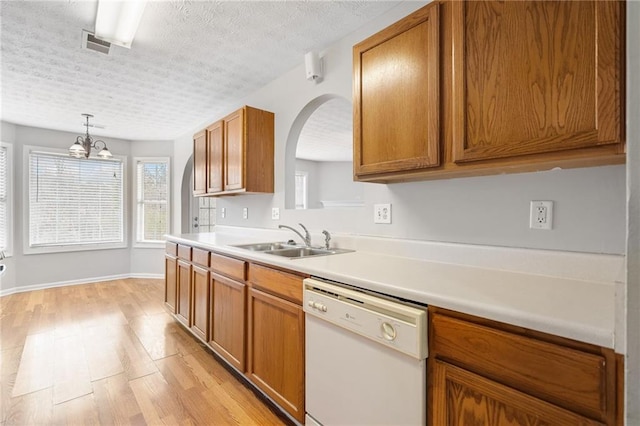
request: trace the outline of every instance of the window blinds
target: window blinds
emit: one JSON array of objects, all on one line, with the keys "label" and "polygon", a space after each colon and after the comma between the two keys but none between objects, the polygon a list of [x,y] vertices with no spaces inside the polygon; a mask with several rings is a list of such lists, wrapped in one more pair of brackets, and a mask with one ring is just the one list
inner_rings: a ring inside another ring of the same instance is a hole
[{"label": "window blinds", "polygon": [[137,176],[137,242],[156,242],[164,240],[163,235],[168,232],[169,165],[167,160],[139,160],[136,162]]},{"label": "window blinds", "polygon": [[77,159],[65,155],[37,152],[30,152],[29,157],[29,246],[33,247],[120,243],[124,241],[123,222],[123,164],[121,160]]},{"label": "window blinds", "polygon": [[0,146],[0,250],[4,251],[8,250],[8,235],[9,231],[8,216],[8,190],[9,192],[8,183],[8,149],[4,146]]}]

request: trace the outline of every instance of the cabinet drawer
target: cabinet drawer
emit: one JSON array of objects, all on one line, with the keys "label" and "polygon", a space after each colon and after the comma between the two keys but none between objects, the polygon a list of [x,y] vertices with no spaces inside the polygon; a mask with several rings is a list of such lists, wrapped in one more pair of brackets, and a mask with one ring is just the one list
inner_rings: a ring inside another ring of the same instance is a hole
[{"label": "cabinet drawer", "polygon": [[246,262],[236,259],[212,253],[210,255],[210,266],[213,271],[237,280],[242,281],[246,281]]},{"label": "cabinet drawer", "polygon": [[178,258],[186,260],[191,261],[191,254],[192,248],[188,246],[180,244],[178,246]]},{"label": "cabinet drawer", "polygon": [[458,319],[435,313],[432,317],[430,335],[432,352],[438,358],[555,404],[598,418],[603,418],[607,408],[607,400],[606,365],[604,356],[586,352]]},{"label": "cabinet drawer", "polygon": [[178,244],[176,243],[170,242],[166,242],[165,247],[166,245],[166,253],[175,257],[176,255],[177,257],[178,249]]},{"label": "cabinet drawer", "polygon": [[197,264],[205,267],[209,267],[209,251],[197,248],[193,248],[192,251],[192,263]]},{"label": "cabinet drawer", "polygon": [[303,287],[302,283],[303,277],[274,269],[255,264],[249,264],[249,280],[252,286],[260,288],[270,293],[277,295],[301,305],[302,303],[302,293]]}]

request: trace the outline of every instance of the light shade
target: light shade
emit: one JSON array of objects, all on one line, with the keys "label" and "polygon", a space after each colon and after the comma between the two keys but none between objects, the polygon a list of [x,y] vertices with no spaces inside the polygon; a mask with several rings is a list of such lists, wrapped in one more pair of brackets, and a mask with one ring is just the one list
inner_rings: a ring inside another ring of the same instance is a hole
[{"label": "light shade", "polygon": [[146,0],[129,0],[125,1],[105,0],[99,0],[97,11],[95,29],[95,36],[100,39],[104,40],[123,47],[130,48],[146,5]]},{"label": "light shade", "polygon": [[99,151],[98,156],[100,158],[106,159],[112,157],[112,155],[111,153],[106,146],[101,150]]},{"label": "light shade", "polygon": [[76,140],[76,141],[69,149],[69,154],[74,157],[79,158],[85,155],[86,151],[84,147],[80,144],[80,142]]}]

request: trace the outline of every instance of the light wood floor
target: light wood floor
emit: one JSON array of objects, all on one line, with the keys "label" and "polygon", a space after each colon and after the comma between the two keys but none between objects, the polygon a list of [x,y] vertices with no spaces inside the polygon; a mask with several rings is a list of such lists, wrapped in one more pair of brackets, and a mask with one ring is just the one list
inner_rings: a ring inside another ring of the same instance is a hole
[{"label": "light wood floor", "polygon": [[0,393],[0,425],[66,424],[70,425],[117,424],[282,425],[283,421],[246,387],[224,368],[206,349],[167,314],[162,305],[163,282],[159,280],[130,279],[84,285],[56,288],[11,295],[0,298]]}]

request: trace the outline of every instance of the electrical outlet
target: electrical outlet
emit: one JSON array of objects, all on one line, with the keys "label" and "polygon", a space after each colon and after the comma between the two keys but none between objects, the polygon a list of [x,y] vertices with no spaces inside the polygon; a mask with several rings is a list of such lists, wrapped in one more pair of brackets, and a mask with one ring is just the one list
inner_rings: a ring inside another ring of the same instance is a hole
[{"label": "electrical outlet", "polygon": [[244,219],[248,219],[248,207],[247,209],[246,207],[242,209],[242,218]]},{"label": "electrical outlet", "polygon": [[221,209],[221,218],[226,218],[226,209],[227,208],[223,207]]},{"label": "electrical outlet", "polygon": [[374,204],[374,223],[385,224],[391,224],[391,204]]},{"label": "electrical outlet", "polygon": [[280,211],[278,207],[272,207],[272,211],[271,218],[274,220],[279,220],[280,218]]},{"label": "electrical outlet", "polygon": [[553,201],[531,201],[530,208],[530,228],[538,230],[552,230],[553,214]]}]

